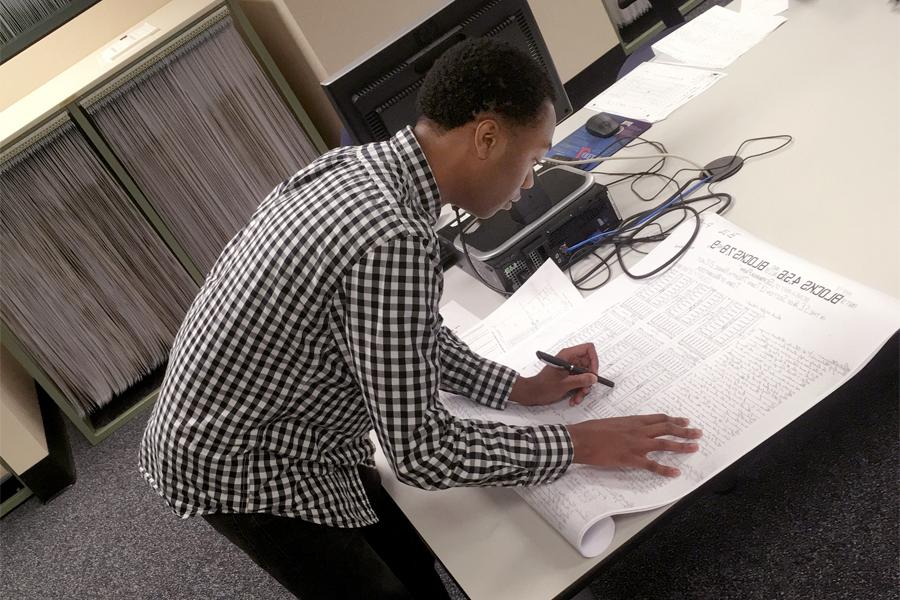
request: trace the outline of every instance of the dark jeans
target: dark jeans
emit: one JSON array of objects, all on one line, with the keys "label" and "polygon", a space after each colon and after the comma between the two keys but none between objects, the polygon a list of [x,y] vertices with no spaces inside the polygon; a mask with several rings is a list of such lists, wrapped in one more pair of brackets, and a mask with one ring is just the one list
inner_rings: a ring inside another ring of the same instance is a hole
[{"label": "dark jeans", "polygon": [[226,537],[297,597],[303,600],[320,599],[440,599],[449,597],[434,568],[434,557],[415,530],[383,488],[376,470],[360,466],[360,474],[369,499],[380,520],[377,524],[356,529],[338,528],[306,522],[300,519],[261,513],[251,514],[213,514],[204,516],[214,529]]}]

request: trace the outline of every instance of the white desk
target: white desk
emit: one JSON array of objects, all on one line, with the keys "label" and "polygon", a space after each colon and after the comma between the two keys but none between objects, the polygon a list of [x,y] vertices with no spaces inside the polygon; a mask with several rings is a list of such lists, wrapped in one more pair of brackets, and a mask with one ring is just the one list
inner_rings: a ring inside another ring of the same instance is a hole
[{"label": "white desk", "polygon": [[[671,152],[684,155],[702,164],[733,152],[744,138],[784,133],[794,135],[794,145],[776,154],[748,162],[741,171],[716,189],[733,194],[735,202],[726,216],[755,235],[832,270],[900,298],[900,13],[884,1],[792,0],[788,22],[726,70],[729,76],[649,130],[646,137],[663,142]],[[510,489],[474,488],[427,492],[400,485],[379,456],[384,485],[468,595],[475,599],[547,599],[555,596],[587,574],[608,555],[663,513],[665,509],[616,518],[616,536],[606,554],[585,560]],[[500,304],[501,298],[455,267],[446,273],[444,301],[455,300],[481,318]],[[640,204],[620,185],[611,194],[624,216],[635,212]],[[557,128],[557,141],[582,124],[589,114],[583,109]],[[646,164],[618,160],[605,168],[631,172]],[[682,165],[672,162],[670,172]]]}]

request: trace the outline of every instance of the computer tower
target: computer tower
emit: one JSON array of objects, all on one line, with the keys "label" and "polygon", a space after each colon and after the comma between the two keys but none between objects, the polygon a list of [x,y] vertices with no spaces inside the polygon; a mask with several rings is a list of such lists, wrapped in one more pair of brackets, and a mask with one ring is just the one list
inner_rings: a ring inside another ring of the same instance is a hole
[{"label": "computer tower", "polygon": [[564,166],[543,169],[536,174],[534,187],[524,191],[520,200],[508,211],[501,211],[486,220],[478,220],[469,215],[463,217],[462,222],[469,259],[465,256],[462,237],[456,219],[438,230],[445,252],[454,255],[463,269],[474,275],[473,270],[490,284],[508,291],[514,291],[550,257],[562,270],[572,265],[572,255],[566,252],[566,248],[598,232],[615,229],[622,221],[604,186],[595,182],[591,175],[581,170]]}]

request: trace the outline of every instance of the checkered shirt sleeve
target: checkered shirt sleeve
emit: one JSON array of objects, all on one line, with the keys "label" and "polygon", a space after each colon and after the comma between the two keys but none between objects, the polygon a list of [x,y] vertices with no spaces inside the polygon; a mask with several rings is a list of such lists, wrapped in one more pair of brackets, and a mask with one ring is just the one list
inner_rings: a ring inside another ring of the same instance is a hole
[{"label": "checkered shirt sleeve", "polygon": [[476,400],[492,406],[502,406],[508,397],[516,372],[477,357],[462,342],[441,328],[437,307],[441,286],[424,241],[412,235],[401,235],[369,249],[347,272],[338,299],[344,346],[382,448],[400,482],[427,489],[472,485],[531,485],[554,481],[572,464],[573,452],[568,432],[562,424],[520,428],[497,423],[456,419],[439,402],[438,390],[445,375],[444,387],[466,392]]},{"label": "checkered shirt sleeve", "polygon": [[440,347],[441,369],[441,389],[450,392],[465,396],[472,400],[488,407],[503,410],[506,406],[509,392],[518,374],[512,369],[479,356],[470,349],[467,344],[447,328],[442,326],[437,335]]}]

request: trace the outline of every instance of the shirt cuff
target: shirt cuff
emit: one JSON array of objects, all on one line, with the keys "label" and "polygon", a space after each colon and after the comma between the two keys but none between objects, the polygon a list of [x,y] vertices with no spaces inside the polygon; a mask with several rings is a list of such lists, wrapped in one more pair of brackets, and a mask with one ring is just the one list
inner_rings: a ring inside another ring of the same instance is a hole
[{"label": "shirt cuff", "polygon": [[526,485],[538,485],[552,482],[561,477],[573,462],[574,456],[574,448],[567,429],[564,425],[558,424],[556,425],[541,425],[533,428],[535,439],[535,450],[534,477]]},{"label": "shirt cuff", "polygon": [[484,358],[483,366],[477,374],[469,395],[470,399],[482,405],[495,409],[501,410],[505,409],[518,374],[515,370]]}]

